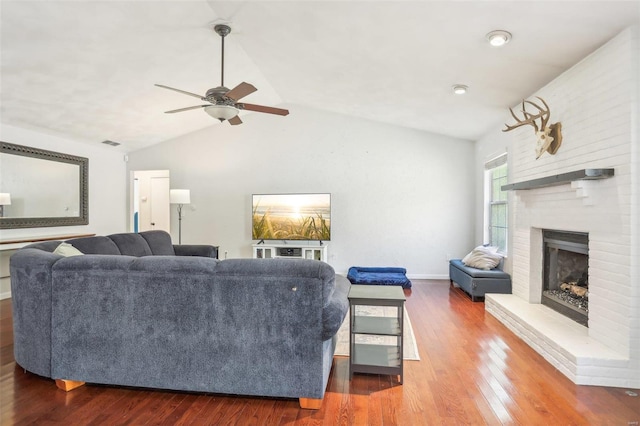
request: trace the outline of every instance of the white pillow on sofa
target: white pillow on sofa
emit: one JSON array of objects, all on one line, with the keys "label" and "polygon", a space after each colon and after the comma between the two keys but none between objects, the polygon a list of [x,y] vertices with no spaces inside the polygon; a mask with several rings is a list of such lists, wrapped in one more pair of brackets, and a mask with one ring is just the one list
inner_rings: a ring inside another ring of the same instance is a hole
[{"label": "white pillow on sofa", "polygon": [[497,252],[499,248],[490,246],[479,246],[474,249],[461,260],[467,266],[479,269],[490,270],[498,266],[503,256]]},{"label": "white pillow on sofa", "polygon": [[53,253],[67,257],[82,255],[84,254],[76,248],[70,244],[64,242],[57,246]]},{"label": "white pillow on sofa", "polygon": [[467,264],[467,261],[471,258],[475,251],[476,252],[485,252],[497,253],[499,247],[495,247],[486,245],[480,245],[475,248],[465,256],[462,260],[463,264]]}]

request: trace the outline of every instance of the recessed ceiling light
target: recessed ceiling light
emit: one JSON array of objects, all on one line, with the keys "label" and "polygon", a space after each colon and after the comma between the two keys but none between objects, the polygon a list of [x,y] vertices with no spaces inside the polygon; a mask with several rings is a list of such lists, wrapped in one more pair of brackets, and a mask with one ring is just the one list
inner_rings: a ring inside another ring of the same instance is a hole
[{"label": "recessed ceiling light", "polygon": [[468,90],[468,86],[461,84],[455,84],[457,85],[453,85],[452,87],[454,94],[459,95],[465,94]]},{"label": "recessed ceiling light", "polygon": [[502,46],[506,44],[511,40],[512,36],[509,32],[501,30],[494,30],[496,31],[489,32],[486,36],[486,38],[492,46],[497,47]]}]

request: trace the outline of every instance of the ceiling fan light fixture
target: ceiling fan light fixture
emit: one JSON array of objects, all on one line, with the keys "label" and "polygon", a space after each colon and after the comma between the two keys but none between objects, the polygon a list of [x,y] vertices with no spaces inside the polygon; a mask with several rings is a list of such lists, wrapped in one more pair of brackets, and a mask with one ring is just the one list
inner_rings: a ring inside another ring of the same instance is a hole
[{"label": "ceiling fan light fixture", "polygon": [[187,111],[204,109],[206,113],[222,122],[226,120],[232,125],[238,125],[243,123],[238,114],[241,109],[263,113],[285,116],[289,114],[289,110],[260,105],[245,103],[238,103],[239,100],[256,91],[256,87],[246,82],[242,82],[230,90],[224,86],[224,39],[231,32],[231,28],[227,25],[223,24],[216,24],[213,29],[221,37],[221,81],[220,86],[207,90],[206,95],[204,96],[179,89],[159,84],[155,84],[156,86],[191,96],[210,103],[212,105],[198,105],[167,111],[164,113],[175,113]]},{"label": "ceiling fan light fixture", "polygon": [[212,105],[204,108],[207,113],[212,117],[217,119],[221,121],[228,120],[234,117],[238,114],[240,110],[232,106],[226,105]]},{"label": "ceiling fan light fixture", "polygon": [[489,32],[486,36],[486,38],[491,45],[495,47],[500,47],[506,45],[511,40],[512,36],[509,32],[502,30],[496,30]]},{"label": "ceiling fan light fixture", "polygon": [[467,93],[468,89],[469,89],[467,85],[461,84],[456,84],[452,86],[452,91],[453,89],[454,94],[458,95],[462,95]]}]

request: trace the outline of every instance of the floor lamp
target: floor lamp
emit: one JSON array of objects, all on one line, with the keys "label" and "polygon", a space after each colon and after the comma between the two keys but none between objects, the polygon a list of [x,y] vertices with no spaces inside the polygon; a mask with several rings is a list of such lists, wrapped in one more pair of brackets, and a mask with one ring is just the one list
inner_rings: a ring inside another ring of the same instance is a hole
[{"label": "floor lamp", "polygon": [[170,189],[170,203],[178,205],[177,209],[178,213],[179,227],[179,244],[181,244],[181,229],[182,213],[182,209],[183,205],[190,204],[190,190],[186,189]]}]

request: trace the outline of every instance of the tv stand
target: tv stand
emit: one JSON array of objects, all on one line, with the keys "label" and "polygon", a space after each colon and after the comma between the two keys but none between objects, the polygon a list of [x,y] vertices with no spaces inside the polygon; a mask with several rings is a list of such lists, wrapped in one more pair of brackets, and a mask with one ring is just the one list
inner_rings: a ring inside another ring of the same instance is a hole
[{"label": "tv stand", "polygon": [[277,258],[308,259],[317,260],[327,262],[327,244],[319,244],[315,242],[299,241],[269,242],[262,241],[252,245],[253,249],[253,258],[260,258],[264,259]]}]

